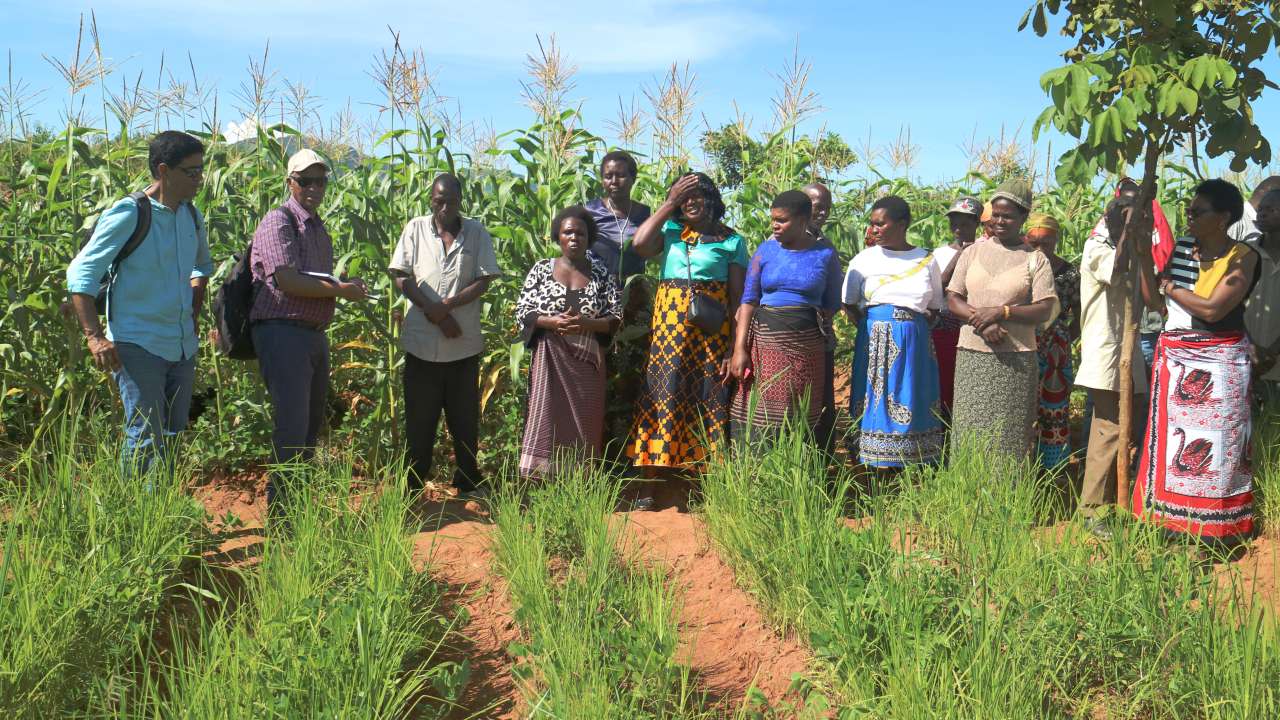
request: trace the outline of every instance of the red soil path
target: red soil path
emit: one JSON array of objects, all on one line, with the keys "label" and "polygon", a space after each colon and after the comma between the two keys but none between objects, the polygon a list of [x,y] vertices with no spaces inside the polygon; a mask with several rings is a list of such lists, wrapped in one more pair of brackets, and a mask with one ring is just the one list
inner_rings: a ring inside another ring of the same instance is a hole
[{"label": "red soil path", "polygon": [[733,572],[711,548],[699,519],[674,507],[657,512],[630,512],[626,531],[643,560],[666,564],[681,595],[679,621],[682,645],[677,659],[689,665],[708,693],[720,701],[724,709],[733,710],[741,706],[751,686],[758,688],[773,707],[787,698],[793,675],[804,673],[812,658],[808,650],[793,639],[783,638],[766,622],[751,596],[737,587]]},{"label": "red soil path", "polygon": [[507,653],[508,646],[520,638],[503,578],[492,566],[491,536],[492,526],[473,504],[433,502],[427,505],[420,514],[424,519],[422,530],[414,537],[414,560],[417,567],[430,570],[446,587],[444,611],[455,618],[464,609],[467,620],[458,630],[460,637],[446,653],[446,659],[470,661],[470,679],[451,718],[479,717],[509,719],[519,717],[520,695],[510,670],[515,661]]}]

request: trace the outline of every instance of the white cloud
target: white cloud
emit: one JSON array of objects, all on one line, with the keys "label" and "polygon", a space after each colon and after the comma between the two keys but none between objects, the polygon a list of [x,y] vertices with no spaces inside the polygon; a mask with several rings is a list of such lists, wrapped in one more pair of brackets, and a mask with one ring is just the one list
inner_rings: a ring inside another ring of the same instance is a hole
[{"label": "white cloud", "polygon": [[261,126],[261,124],[257,117],[246,117],[241,122],[231,121],[227,122],[223,133],[228,143],[234,143],[256,137],[257,128]]},{"label": "white cloud", "polygon": [[[247,33],[262,33],[262,40],[323,43],[341,54],[343,44],[373,47],[389,44],[388,26],[400,32],[402,46],[423,48],[429,60],[449,57],[516,65],[537,49],[535,34],[546,38],[553,33],[569,60],[583,72],[658,71],[675,62],[710,60],[734,48],[780,35],[758,4],[716,0],[633,0],[621,3],[604,3],[597,0],[564,0],[552,3],[499,0],[465,2],[382,0],[353,3],[334,0],[277,0],[271,3],[242,0],[187,0],[181,13],[171,14],[186,32],[198,31],[212,36],[245,38]],[[109,12],[113,18],[134,17],[149,23],[167,15],[159,10],[171,5],[154,0],[107,0],[97,3],[100,17]]]}]

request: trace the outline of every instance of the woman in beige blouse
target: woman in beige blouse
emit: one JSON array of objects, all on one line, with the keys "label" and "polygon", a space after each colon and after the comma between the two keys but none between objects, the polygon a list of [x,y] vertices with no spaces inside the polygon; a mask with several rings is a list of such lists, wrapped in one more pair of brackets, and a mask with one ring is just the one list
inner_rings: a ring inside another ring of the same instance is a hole
[{"label": "woman in beige blouse", "polygon": [[992,196],[989,232],[965,250],[957,261],[947,292],[949,310],[965,323],[960,335],[956,363],[956,383],[952,423],[955,437],[968,436],[989,445],[990,449],[1017,461],[1030,458],[1034,449],[1038,388],[1036,326],[1049,322],[1056,312],[1057,303],[1052,270],[1046,257],[1023,243],[1021,230],[1031,208],[1031,189],[1022,181],[1010,181],[1002,184]]}]

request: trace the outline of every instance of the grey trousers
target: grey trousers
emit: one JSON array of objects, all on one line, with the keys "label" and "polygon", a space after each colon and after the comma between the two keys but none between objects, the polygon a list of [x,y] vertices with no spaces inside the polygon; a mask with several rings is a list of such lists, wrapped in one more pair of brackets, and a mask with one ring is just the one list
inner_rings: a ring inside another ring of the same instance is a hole
[{"label": "grey trousers", "polygon": [[[252,334],[261,373],[271,399],[273,418],[273,463],[287,463],[297,458],[308,459],[313,455],[317,439],[324,422],[329,371],[329,344],[325,332],[279,321],[266,320],[253,325]],[[268,503],[273,501],[283,493],[274,474],[268,486]]]}]

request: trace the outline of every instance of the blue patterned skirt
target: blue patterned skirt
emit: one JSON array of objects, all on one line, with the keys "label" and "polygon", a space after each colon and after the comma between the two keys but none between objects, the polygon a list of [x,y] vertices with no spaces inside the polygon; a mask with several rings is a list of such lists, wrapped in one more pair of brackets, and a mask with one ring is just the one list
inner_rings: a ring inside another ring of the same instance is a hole
[{"label": "blue patterned skirt", "polygon": [[852,393],[851,403],[861,404],[860,413],[859,459],[864,465],[882,468],[899,468],[908,464],[937,462],[941,457],[944,441],[944,431],[941,419],[939,369],[924,316],[909,310],[889,305],[878,305],[868,308],[866,320],[860,324],[854,367],[855,382],[864,371],[865,383],[860,393]]}]

